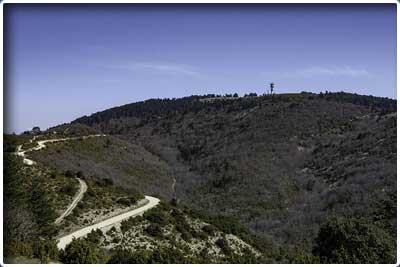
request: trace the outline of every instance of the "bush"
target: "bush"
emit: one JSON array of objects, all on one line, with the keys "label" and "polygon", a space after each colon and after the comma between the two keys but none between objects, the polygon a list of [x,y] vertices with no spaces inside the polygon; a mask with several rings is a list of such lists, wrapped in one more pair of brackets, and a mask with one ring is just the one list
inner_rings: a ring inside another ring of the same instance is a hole
[{"label": "bush", "polygon": [[28,257],[32,257],[33,255],[33,250],[31,242],[21,241],[9,241],[4,244],[4,255],[7,256],[18,256],[20,255]]},{"label": "bush", "polygon": [[326,223],[320,228],[316,241],[316,245],[313,250],[313,254],[320,257],[322,262],[328,263],[349,264],[384,263],[396,263],[396,248],[394,240],[384,231],[375,225],[359,219],[340,219],[334,219]]},{"label": "bush", "polygon": [[68,244],[63,254],[62,253],[61,262],[69,264],[83,264],[81,263],[90,264],[97,264],[102,263],[106,260],[104,256],[100,255],[94,244],[86,240],[79,239],[75,239],[69,244]]},{"label": "bush", "polygon": [[147,263],[150,253],[149,251],[140,250],[138,251],[134,251],[126,249],[116,249],[111,251],[111,255],[110,260],[106,263],[113,264],[143,264]]},{"label": "bush", "polygon": [[135,216],[137,217],[132,217],[128,219],[121,222],[121,224],[120,228],[122,233],[125,233],[127,231],[139,222],[143,220],[143,217],[141,216]]},{"label": "bush", "polygon": [[82,171],[78,171],[76,174],[77,177],[83,179],[85,179],[85,177]]},{"label": "bush", "polygon": [[149,225],[145,230],[145,232],[151,236],[156,237],[161,237],[163,236],[161,227],[157,224],[152,223],[152,224]]},{"label": "bush", "polygon": [[33,252],[34,256],[40,259],[41,263],[49,263],[51,259],[56,260],[58,260],[59,256],[59,251],[56,244],[55,240],[40,240],[36,242],[35,242],[33,246]]},{"label": "bush", "polygon": [[62,193],[66,194],[70,196],[74,196],[75,192],[75,188],[74,185],[70,184],[68,184],[60,188],[60,193]]},{"label": "bush", "polygon": [[194,263],[194,259],[191,259],[185,256],[184,253],[177,249],[162,246],[158,246],[154,251],[143,250],[143,249],[132,251],[134,250],[121,249],[111,250],[111,257],[108,263],[113,264],[153,264],[160,263],[169,264],[176,263],[174,264],[183,263]]},{"label": "bush", "polygon": [[65,176],[71,178],[73,178],[75,176],[73,171],[69,170],[68,170],[65,172]]},{"label": "bush", "polygon": [[219,247],[224,254],[227,255],[227,256],[232,254],[232,250],[229,245],[226,239],[224,238],[218,238],[220,239],[216,240],[215,244]]},{"label": "bush", "polygon": [[167,225],[169,222],[169,216],[164,211],[159,208],[155,208],[145,212],[143,216],[145,219],[153,223],[163,226]]},{"label": "bush", "polygon": [[202,230],[210,236],[214,236],[214,235],[217,230],[217,228],[215,226],[211,225],[206,225],[202,227]]},{"label": "bush", "polygon": [[177,224],[176,226],[176,230],[181,233],[181,238],[187,242],[190,242],[191,238],[192,240],[192,235],[190,231],[190,227],[186,224]]},{"label": "bush", "polygon": [[103,232],[99,229],[95,230],[93,230],[87,235],[86,240],[94,244],[99,244],[102,237],[104,237]]}]

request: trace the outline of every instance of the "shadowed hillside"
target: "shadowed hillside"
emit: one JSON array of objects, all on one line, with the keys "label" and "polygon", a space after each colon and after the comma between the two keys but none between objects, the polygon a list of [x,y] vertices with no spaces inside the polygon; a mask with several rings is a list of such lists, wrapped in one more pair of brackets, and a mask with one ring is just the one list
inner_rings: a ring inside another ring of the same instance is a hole
[{"label": "shadowed hillside", "polygon": [[[180,203],[207,214],[222,215],[237,219],[260,237],[273,243],[276,248],[282,246],[289,254],[299,255],[299,249],[310,256],[321,227],[333,217],[364,219],[371,225],[385,225],[385,232],[395,233],[395,204],[393,197],[396,193],[396,112],[396,100],[344,93],[323,93],[319,94],[303,93],[243,98],[235,97],[195,96],[178,99],[150,100],[111,109],[78,119],[72,123],[82,123],[142,147],[166,163],[176,180],[176,195]],[[211,97],[214,101],[203,101]],[[164,188],[166,193],[171,188]]]}]

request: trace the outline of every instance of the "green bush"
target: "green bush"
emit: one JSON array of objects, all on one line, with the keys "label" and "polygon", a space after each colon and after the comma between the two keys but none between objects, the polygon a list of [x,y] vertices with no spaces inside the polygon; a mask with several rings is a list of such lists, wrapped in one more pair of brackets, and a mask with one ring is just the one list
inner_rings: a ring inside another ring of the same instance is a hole
[{"label": "green bush", "polygon": [[217,239],[215,243],[221,250],[224,254],[228,256],[231,255],[232,255],[232,250],[229,245],[229,244],[225,238],[221,238]]},{"label": "green bush", "polygon": [[93,230],[87,235],[86,240],[96,245],[100,243],[102,237],[104,237],[103,232],[99,229],[95,230]]},{"label": "green bush", "polygon": [[206,225],[202,227],[202,230],[210,236],[214,236],[214,235],[217,230],[218,229],[214,226],[210,224],[208,225]]},{"label": "green bush", "polygon": [[143,217],[147,220],[153,223],[163,226],[167,225],[169,222],[169,215],[165,212],[159,208],[156,208],[149,210],[144,213]]},{"label": "green bush", "polygon": [[156,237],[161,237],[163,236],[161,227],[157,224],[152,223],[152,224],[149,225],[145,230],[145,232],[151,236]]},{"label": "green bush", "polygon": [[58,260],[59,256],[59,251],[55,240],[39,240],[33,244],[33,252],[34,256],[40,259],[41,263],[49,263],[51,259],[52,260]]},{"label": "green bush", "polygon": [[384,231],[375,225],[364,220],[356,219],[350,219],[336,218],[326,223],[320,228],[316,241],[316,245],[313,250],[313,254],[320,257],[322,262],[327,263],[349,264],[384,263],[396,263],[396,247],[394,239]]},{"label": "green bush", "polygon": [[154,251],[144,250],[143,249],[132,251],[134,250],[120,249],[112,250],[110,259],[107,263],[114,264],[170,264],[174,264],[195,263],[197,259],[193,259],[185,256],[184,253],[177,249],[163,246],[158,246]]},{"label": "green bush", "polygon": [[67,245],[64,252],[61,257],[61,262],[69,264],[95,264],[104,263],[106,260],[105,256],[101,255],[98,250],[94,244],[86,240],[78,239],[74,239],[71,243]]},{"label": "green bush", "polygon": [[33,255],[33,251],[32,244],[31,242],[23,241],[9,241],[4,244],[4,255],[7,256],[18,256],[20,255],[28,257],[32,257]]},{"label": "green bush", "polygon": [[74,196],[75,192],[76,192],[75,187],[73,184],[68,184],[60,188],[60,193],[62,193],[66,194],[70,196]]}]

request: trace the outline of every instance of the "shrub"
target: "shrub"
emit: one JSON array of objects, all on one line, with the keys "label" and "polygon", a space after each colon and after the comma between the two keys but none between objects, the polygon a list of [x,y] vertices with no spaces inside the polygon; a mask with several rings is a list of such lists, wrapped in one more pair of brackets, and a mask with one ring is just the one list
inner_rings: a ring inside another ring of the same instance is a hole
[{"label": "shrub", "polygon": [[168,214],[167,214],[162,210],[160,208],[156,208],[145,212],[143,216],[145,219],[153,223],[163,226],[167,225],[169,221]]},{"label": "shrub", "polygon": [[60,188],[60,193],[62,193],[66,194],[70,196],[73,196],[75,193],[75,189],[74,185],[70,184],[68,184]]},{"label": "shrub", "polygon": [[86,240],[94,244],[99,244],[102,237],[104,237],[103,232],[99,229],[95,230],[93,230],[87,235]]},{"label": "shrub", "polygon": [[345,219],[339,218],[326,222],[320,229],[316,241],[316,245],[313,250],[313,254],[320,257],[322,262],[331,263],[347,264],[386,263],[396,263],[396,250],[395,243],[387,233],[375,225],[359,219]]},{"label": "shrub", "polygon": [[78,171],[76,174],[77,177],[82,179],[86,178],[85,177],[82,171]]},{"label": "shrub", "polygon": [[52,259],[54,260],[58,260],[59,254],[59,253],[55,240],[40,240],[36,242],[35,242],[33,246],[33,253],[35,257],[39,258],[42,263],[47,263]]},{"label": "shrub", "polygon": [[33,250],[31,242],[21,241],[8,241],[10,242],[6,242],[4,246],[4,255],[7,256],[16,256],[20,255],[28,257],[32,257],[33,255]]},{"label": "shrub", "polygon": [[65,172],[65,176],[70,178],[74,177],[74,172],[70,170],[68,170]]},{"label": "shrub", "polygon": [[63,254],[62,253],[61,262],[69,264],[83,264],[81,263],[90,264],[94,264],[103,263],[105,260],[104,256],[100,255],[94,244],[86,240],[80,239],[75,239],[69,244],[68,244]]},{"label": "shrub", "polygon": [[218,238],[220,239],[216,240],[215,244],[219,247],[224,254],[227,255],[227,256],[232,254],[232,250],[229,245],[226,239],[224,238]]},{"label": "shrub", "polygon": [[145,232],[151,236],[156,237],[161,237],[163,236],[161,227],[157,224],[152,223],[152,224],[149,225],[145,230]]},{"label": "shrub", "polygon": [[187,224],[177,224],[176,226],[176,230],[181,233],[181,238],[187,242],[191,242],[190,241],[192,238],[192,234],[190,232],[190,228],[187,227]]},{"label": "shrub", "polygon": [[211,225],[206,225],[202,227],[202,230],[210,236],[214,236],[214,235],[217,230],[217,228],[215,226]]}]

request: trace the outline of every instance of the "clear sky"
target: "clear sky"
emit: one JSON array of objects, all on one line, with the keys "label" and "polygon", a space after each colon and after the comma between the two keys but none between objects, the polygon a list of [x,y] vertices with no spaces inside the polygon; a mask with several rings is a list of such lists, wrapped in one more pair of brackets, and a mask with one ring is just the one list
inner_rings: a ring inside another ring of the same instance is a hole
[{"label": "clear sky", "polygon": [[6,131],[18,133],[38,125],[43,129],[108,108],[151,98],[179,97],[195,94],[220,93],[264,93],[270,82],[276,83],[276,92],[325,91],[343,91],[396,98],[396,8],[395,4],[355,5],[228,5],[187,5],[181,6],[151,5],[53,5],[48,6],[38,5],[6,4],[5,15],[6,30],[5,43]]}]

